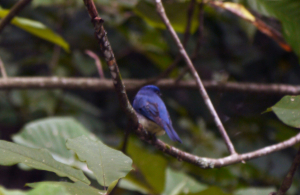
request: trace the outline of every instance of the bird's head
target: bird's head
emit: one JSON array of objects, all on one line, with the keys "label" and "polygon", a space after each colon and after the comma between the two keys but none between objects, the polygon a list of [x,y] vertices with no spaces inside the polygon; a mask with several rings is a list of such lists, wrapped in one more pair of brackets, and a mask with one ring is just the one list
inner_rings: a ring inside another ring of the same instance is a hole
[{"label": "bird's head", "polygon": [[142,91],[150,91],[155,93],[159,95],[160,97],[161,95],[160,89],[156,86],[154,85],[147,85],[143,87],[139,90]]}]

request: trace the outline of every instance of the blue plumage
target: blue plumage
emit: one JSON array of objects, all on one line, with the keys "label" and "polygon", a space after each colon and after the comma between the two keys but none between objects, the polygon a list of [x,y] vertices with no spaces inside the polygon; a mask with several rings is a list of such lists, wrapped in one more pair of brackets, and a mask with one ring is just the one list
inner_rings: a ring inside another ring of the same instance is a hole
[{"label": "blue plumage", "polygon": [[148,131],[156,135],[162,135],[165,131],[170,138],[170,139],[174,141],[182,142],[177,134],[174,129],[168,112],[164,103],[160,97],[160,91],[158,87],[153,85],[148,85],[141,88],[136,95],[133,102],[133,107],[138,115],[139,121],[144,127]]}]

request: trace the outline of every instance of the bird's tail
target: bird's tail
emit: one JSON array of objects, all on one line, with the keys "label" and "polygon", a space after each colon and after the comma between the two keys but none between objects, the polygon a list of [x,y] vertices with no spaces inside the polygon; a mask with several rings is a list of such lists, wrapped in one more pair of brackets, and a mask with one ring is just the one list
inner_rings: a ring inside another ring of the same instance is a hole
[{"label": "bird's tail", "polygon": [[177,141],[181,143],[182,143],[182,142],[178,135],[174,129],[171,124],[165,124],[165,128],[163,129],[165,129],[167,134],[172,141]]}]

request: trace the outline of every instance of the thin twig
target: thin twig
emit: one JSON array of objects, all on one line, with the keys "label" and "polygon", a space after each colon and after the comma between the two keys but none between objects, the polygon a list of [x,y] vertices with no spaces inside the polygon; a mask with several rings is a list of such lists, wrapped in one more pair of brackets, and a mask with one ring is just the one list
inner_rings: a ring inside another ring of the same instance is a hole
[{"label": "thin twig", "polygon": [[[204,18],[203,6],[204,6],[203,0],[199,3],[199,13],[198,17],[199,23],[198,32],[198,36],[196,44],[196,46],[193,53],[191,57],[192,62],[195,62],[198,56],[199,51],[201,47],[203,38]],[[176,80],[176,82],[179,82],[189,70],[189,67],[185,67],[179,75]]]},{"label": "thin twig", "polygon": [[90,50],[86,50],[85,53],[95,60],[95,63],[97,67],[100,78],[103,78],[101,79],[105,78],[103,71],[101,62],[97,54],[96,54]]},{"label": "thin twig", "polygon": [[194,13],[196,0],[191,0],[191,1],[188,8],[187,15],[187,23],[184,34],[183,43],[183,47],[186,47],[188,40],[189,40],[191,27],[192,20]]},{"label": "thin twig", "polygon": [[7,79],[7,74],[2,60],[1,59],[0,57],[0,68],[2,76],[4,79]]},{"label": "thin twig", "polygon": [[3,29],[4,29],[6,25],[10,23],[10,22],[13,18],[14,17],[28,4],[33,0],[21,0],[15,4],[11,9],[9,13],[1,20],[0,25],[0,33],[1,33]]},{"label": "thin twig", "polygon": [[56,45],[54,45],[54,49],[52,57],[49,63],[49,67],[50,67],[51,74],[53,74],[54,68],[56,67],[59,60],[60,55],[61,51],[62,50],[60,46]]},{"label": "thin twig", "polygon": [[288,173],[284,179],[282,184],[276,195],[284,195],[288,190],[291,186],[292,184],[294,175],[296,171],[300,164],[300,148],[299,148],[295,158],[290,169]]},{"label": "thin twig", "polygon": [[203,98],[205,103],[214,119],[215,123],[221,134],[223,138],[230,153],[231,154],[236,154],[236,152],[232,143],[216,111],[206,91],[198,74],[195,68],[186,51],[180,41],[175,31],[171,25],[169,20],[166,14],[163,6],[161,0],[155,0],[156,4],[156,8],[158,13],[165,24],[172,37],[176,43],[177,46],[179,50],[190,70],[197,83],[198,87]]},{"label": "thin twig", "polygon": [[127,154],[127,147],[130,134],[130,129],[131,131],[132,124],[128,123],[126,130],[125,128],[125,133],[123,138],[123,142],[121,151],[125,154]]},{"label": "thin twig", "polygon": [[[191,0],[191,1],[188,8],[187,15],[187,23],[184,34],[183,42],[183,46],[186,47],[187,44],[190,37],[191,25],[195,8],[195,6],[196,0]],[[177,55],[174,61],[170,64],[166,70],[165,70],[159,75],[155,78],[151,79],[150,78],[148,83],[145,84],[149,84],[153,83],[154,84],[161,79],[164,78],[170,74],[178,64],[181,61],[182,57],[181,55]]]}]

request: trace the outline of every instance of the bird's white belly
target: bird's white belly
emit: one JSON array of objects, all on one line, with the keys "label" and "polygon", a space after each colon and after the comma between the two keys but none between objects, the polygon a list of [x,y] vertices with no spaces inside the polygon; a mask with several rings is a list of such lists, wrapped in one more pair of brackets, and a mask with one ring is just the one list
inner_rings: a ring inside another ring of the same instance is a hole
[{"label": "bird's white belly", "polygon": [[138,112],[137,114],[139,121],[139,123],[143,125],[144,129],[151,133],[155,135],[161,135],[165,134],[165,130],[158,125],[154,122],[141,115]]}]

